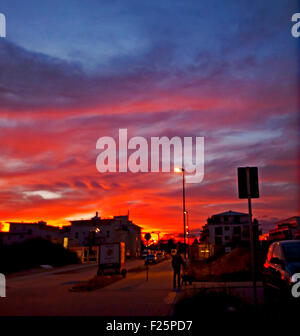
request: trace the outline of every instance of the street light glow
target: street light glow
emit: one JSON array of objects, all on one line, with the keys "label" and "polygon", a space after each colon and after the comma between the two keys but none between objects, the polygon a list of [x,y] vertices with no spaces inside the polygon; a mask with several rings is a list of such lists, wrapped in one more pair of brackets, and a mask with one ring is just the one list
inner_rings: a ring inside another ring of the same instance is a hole
[{"label": "street light glow", "polygon": [[178,167],[175,167],[174,170],[174,172],[178,173],[182,172],[182,169]]}]

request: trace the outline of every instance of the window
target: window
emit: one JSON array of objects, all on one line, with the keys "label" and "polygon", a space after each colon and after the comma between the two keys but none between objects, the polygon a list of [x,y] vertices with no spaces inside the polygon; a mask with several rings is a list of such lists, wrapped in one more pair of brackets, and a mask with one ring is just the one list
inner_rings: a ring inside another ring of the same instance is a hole
[{"label": "window", "polygon": [[277,258],[281,260],[283,260],[283,258],[281,248],[279,244],[276,244],[274,247],[272,255],[273,258]]},{"label": "window", "polygon": [[223,233],[222,227],[216,227],[215,230],[215,235],[222,235]]},{"label": "window", "polygon": [[109,238],[110,236],[110,231],[107,231],[106,233],[106,237]]},{"label": "window", "polygon": [[229,231],[230,229],[230,227],[229,226],[225,226],[225,231]]},{"label": "window", "polygon": [[300,260],[300,242],[298,242],[294,241],[294,242],[289,244],[283,245],[284,254],[286,258],[286,260],[293,262],[296,262]]},{"label": "window", "polygon": [[28,232],[29,235],[32,234],[32,229],[29,229]]},{"label": "window", "polygon": [[213,221],[216,223],[221,223],[221,218],[218,216],[214,217],[213,216]]},{"label": "window", "polygon": [[233,230],[234,234],[238,235],[241,234],[241,227],[239,226],[235,226]]},{"label": "window", "polygon": [[243,225],[243,232],[245,233],[249,233],[249,225],[245,225],[244,227]]},{"label": "window", "polygon": [[228,241],[230,240],[230,237],[229,236],[225,236],[225,240]]},{"label": "window", "polygon": [[79,233],[77,232],[75,232],[75,238],[77,239],[79,237]]},{"label": "window", "polygon": [[215,237],[215,245],[222,245],[222,237]]},{"label": "window", "polygon": [[249,239],[250,237],[250,236],[249,232],[245,232],[247,231],[243,232],[243,238],[245,239]]}]

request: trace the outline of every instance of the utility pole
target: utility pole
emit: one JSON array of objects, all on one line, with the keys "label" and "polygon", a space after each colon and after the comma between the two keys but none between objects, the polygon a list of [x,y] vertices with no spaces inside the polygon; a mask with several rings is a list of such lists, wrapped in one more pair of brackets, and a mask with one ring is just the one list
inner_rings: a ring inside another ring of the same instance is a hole
[{"label": "utility pole", "polygon": [[189,254],[190,250],[190,237],[189,222],[189,211],[187,210],[185,211],[186,219],[186,231],[188,246],[188,258],[190,254],[190,252]]},{"label": "utility pole", "polygon": [[185,198],[185,169],[183,168],[179,168],[177,167],[173,170],[178,173],[182,172],[182,183],[183,189],[182,193],[183,209],[183,224],[184,244],[184,256],[186,260],[186,218],[185,220],[186,215]]},{"label": "utility pole", "polygon": [[149,272],[148,261],[149,263],[148,258],[149,252],[148,247],[148,243],[151,238],[151,234],[150,233],[146,233],[145,236],[145,238],[147,242],[147,250],[146,265],[146,281],[148,281],[149,276],[148,274]]},{"label": "utility pole", "polygon": [[238,167],[238,185],[239,199],[248,199],[248,208],[249,224],[250,246],[251,270],[251,277],[253,285],[253,303],[256,308],[257,302],[257,298],[256,275],[256,243],[255,241],[257,232],[254,232],[252,217],[252,207],[251,198],[259,198],[258,170],[258,167]]},{"label": "utility pole", "polygon": [[186,219],[186,215],[185,198],[185,170],[183,169],[182,168],[183,185],[183,214],[184,230],[184,254],[186,260]]},{"label": "utility pole", "polygon": [[246,168],[247,184],[247,188],[248,204],[249,224],[250,243],[251,257],[251,276],[253,284],[253,298],[254,304],[256,307],[257,303],[257,298],[256,277],[256,266],[255,249],[254,234],[252,216],[251,192],[250,189],[250,171],[249,167]]}]

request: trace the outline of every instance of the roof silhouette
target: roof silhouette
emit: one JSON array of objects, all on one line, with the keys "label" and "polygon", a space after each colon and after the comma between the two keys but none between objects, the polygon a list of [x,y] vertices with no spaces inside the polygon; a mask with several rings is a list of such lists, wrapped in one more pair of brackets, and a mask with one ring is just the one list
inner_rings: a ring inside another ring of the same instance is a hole
[{"label": "roof silhouette", "polygon": [[214,216],[235,216],[248,215],[247,213],[243,213],[229,210],[230,211],[228,211],[221,213],[213,215]]}]

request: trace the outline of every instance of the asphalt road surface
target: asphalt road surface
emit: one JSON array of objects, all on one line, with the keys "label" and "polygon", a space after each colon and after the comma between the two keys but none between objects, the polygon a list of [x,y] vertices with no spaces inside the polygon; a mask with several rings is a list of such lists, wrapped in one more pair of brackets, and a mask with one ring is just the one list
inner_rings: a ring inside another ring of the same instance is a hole
[{"label": "asphalt road surface", "polygon": [[49,272],[24,276],[17,276],[7,279],[7,285],[6,298],[0,298],[0,316],[5,316],[9,315],[16,316],[72,316],[76,315],[101,316],[145,316],[149,315],[164,316],[169,315],[177,293],[172,291],[172,270],[170,261],[168,260],[150,267],[148,283],[146,280],[146,275],[144,271],[139,273],[128,273],[126,278],[116,282],[104,288],[88,292],[70,292],[69,289],[75,284],[81,281],[91,279],[96,273],[96,266],[80,268],[74,268],[70,270],[54,270]]}]

